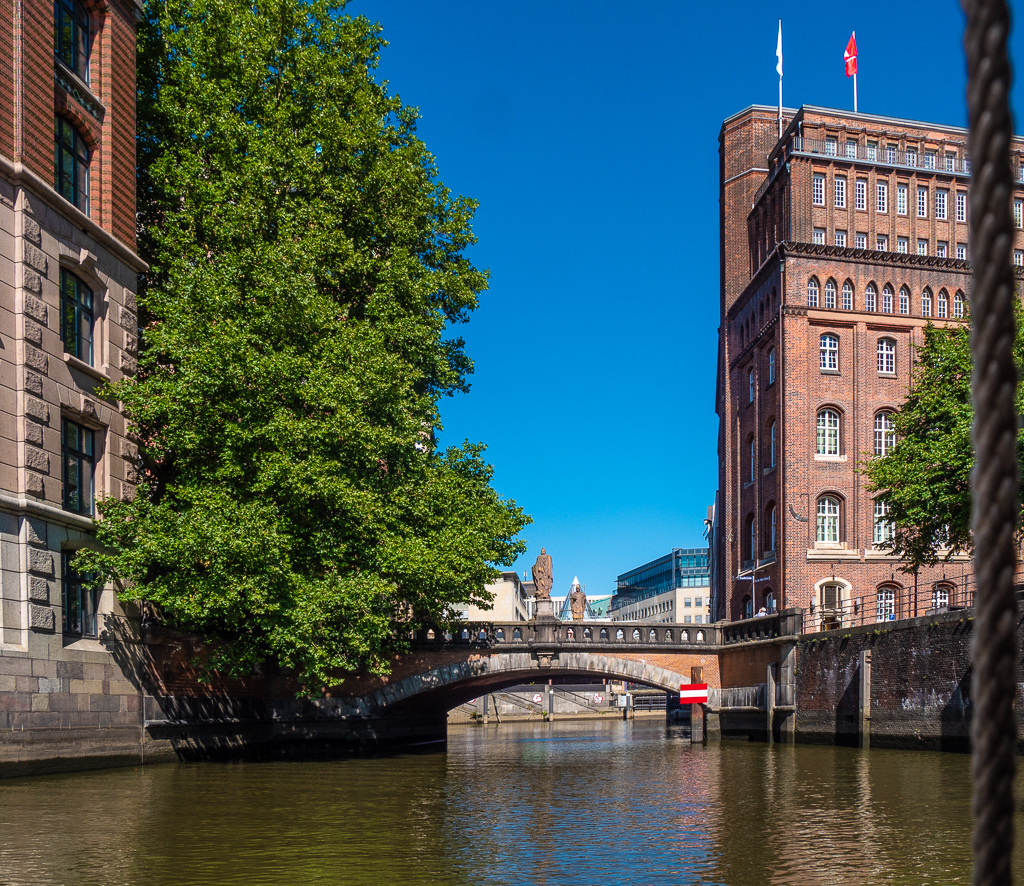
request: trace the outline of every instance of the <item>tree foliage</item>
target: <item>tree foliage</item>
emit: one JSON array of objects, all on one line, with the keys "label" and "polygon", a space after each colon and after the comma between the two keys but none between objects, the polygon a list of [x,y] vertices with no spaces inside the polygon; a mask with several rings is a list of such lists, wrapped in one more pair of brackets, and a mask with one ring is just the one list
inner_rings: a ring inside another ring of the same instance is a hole
[{"label": "tree foliage", "polygon": [[[886,456],[865,461],[862,468],[868,480],[868,490],[888,506],[894,534],[886,547],[903,560],[903,569],[910,571],[973,549],[971,533],[971,472],[973,467],[970,328],[964,323],[942,328],[929,325],[924,332],[924,343],[918,351],[911,392],[895,417],[896,444]],[[1018,331],[1016,349],[1018,372],[1024,364],[1024,340],[1021,336],[1021,312],[1018,304]],[[1017,390],[1018,411],[1024,414],[1021,388]],[[1018,437],[1018,458],[1021,462],[1024,450]]]},{"label": "tree foliage", "polygon": [[378,26],[318,0],[151,0],[139,39],[139,183],[140,253],[151,266],[139,294],[145,326],[139,376],[116,385],[115,393],[143,444],[144,479],[133,502],[105,500],[98,532],[104,552],[84,554],[82,565],[116,581],[122,598],[152,601],[171,623],[215,640],[216,664],[239,674],[270,660],[295,670],[314,691],[337,680],[337,672],[363,666],[382,670],[410,627],[446,621],[457,607],[487,600],[483,585],[523,550],[515,536],[530,519],[495,493],[478,444],[438,451],[434,443],[440,398],[465,389],[471,362],[449,327],[466,320],[487,280],[467,259],[474,202],[451,194],[438,180],[433,159],[415,133],[416,113],[372,79],[382,41]]}]

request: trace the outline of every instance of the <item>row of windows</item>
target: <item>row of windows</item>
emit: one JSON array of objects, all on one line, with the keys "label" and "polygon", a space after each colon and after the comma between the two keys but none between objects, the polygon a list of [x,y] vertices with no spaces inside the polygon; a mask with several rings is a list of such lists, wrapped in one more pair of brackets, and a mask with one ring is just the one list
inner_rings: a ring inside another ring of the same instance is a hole
[{"label": "row of windows", "polygon": [[[817,501],[815,541],[824,544],[839,544],[842,539],[842,516],[843,500],[838,496],[830,493],[822,495]],[[889,507],[884,502],[876,500],[874,507],[873,540],[875,547],[884,547],[893,537],[894,527],[889,515]],[[767,555],[774,553],[777,545],[778,513],[776,505],[773,501],[765,509],[761,550]],[[753,560],[758,550],[755,515],[751,512],[747,515],[743,540],[743,560],[748,562]]]},{"label": "row of windows", "polygon": [[[932,197],[928,186],[917,186],[915,208],[917,218],[928,218],[929,206],[934,203],[934,218],[943,221],[949,219],[950,189],[936,188]],[[847,209],[847,178],[837,174],[833,180],[833,203],[836,209]],[[868,211],[868,183],[867,179],[857,178],[854,187],[854,206],[859,211]],[[812,198],[814,205],[825,206],[826,176],[821,173],[814,173],[812,181]],[[875,184],[875,208],[877,213],[888,213],[889,195],[888,183],[880,181]],[[899,183],[896,187],[896,215],[908,215],[910,189],[908,184]],[[955,191],[956,221],[964,224],[967,220],[967,191]],[[1021,201],[1014,201],[1015,220],[1022,206]],[[1020,213],[1024,221],[1024,212]]]},{"label": "row of windows", "polygon": [[[776,467],[777,449],[777,422],[772,418],[767,425],[767,445],[765,449],[766,460],[765,469],[767,470]],[[748,465],[749,464],[748,482],[753,482],[756,478],[757,473],[756,452],[756,444],[753,434],[747,436]]]},{"label": "row of windows", "polygon": [[[919,147],[906,147],[902,152],[897,144],[888,143],[881,146],[877,141],[868,140],[862,149],[855,140],[847,138],[844,143],[842,156],[848,159],[862,158],[872,162],[880,161],[884,156],[884,161],[892,165],[919,166]],[[956,151],[946,150],[941,158],[937,150],[923,149],[921,168],[929,169],[942,169],[948,172],[957,171],[958,156]],[[840,156],[838,138],[833,136],[826,136],[823,146],[824,153],[829,156]],[[969,172],[969,164],[966,160],[960,166],[961,170]]]},{"label": "row of windows", "polygon": [[[899,585],[887,583],[878,587],[875,592],[875,615],[877,621],[891,621],[896,619],[903,588]],[[844,589],[842,585],[829,583],[822,586],[820,594],[820,603],[823,621],[833,627],[837,626],[836,616],[838,612],[840,620],[844,608],[843,595]],[[931,590],[931,607],[937,609],[948,607],[955,594],[954,584],[948,582],[941,582],[934,585]]]},{"label": "row of windows", "polygon": [[[909,238],[900,236],[896,238],[896,254],[909,254],[910,248]],[[935,256],[941,258],[951,258],[948,241],[937,241]],[[834,233],[834,245],[844,249],[848,244],[847,239],[847,231],[838,229]],[[814,228],[812,242],[816,245],[825,245],[826,239],[826,232],[824,228]],[[876,251],[889,251],[889,239],[887,235],[878,234],[875,246]],[[917,255],[928,256],[929,242],[928,238],[918,238],[917,243]],[[859,231],[856,235],[855,248],[860,249],[868,249],[868,235]],[[956,259],[967,261],[967,246],[963,243],[956,243]]]},{"label": "row of windows", "polygon": [[[776,351],[773,346],[767,353],[767,385],[770,386],[776,381]],[[752,403],[755,399],[756,387],[755,372],[753,366],[748,369],[748,403]]]},{"label": "row of windows", "polygon": [[[838,456],[842,454],[842,413],[834,407],[824,407],[818,411],[816,419],[816,455],[825,456]],[[894,414],[889,410],[883,410],[875,414],[874,425],[873,454],[877,457],[882,457],[890,453],[896,442]],[[774,425],[772,433],[774,439]]]},{"label": "row of windows", "polygon": [[[824,372],[838,372],[840,364],[839,359],[839,337],[833,333],[822,333],[819,340],[819,361],[820,369]],[[877,343],[877,370],[879,374],[891,375],[896,373],[896,343],[893,339],[885,337],[879,339]]]},{"label": "row of windows", "polygon": [[[941,319],[952,318],[963,318],[966,304],[963,292],[957,289],[951,301],[948,292],[943,287],[936,297],[927,286],[920,295],[920,315],[927,318],[935,316]],[[817,277],[811,276],[807,285],[807,303],[809,307],[822,307],[828,310],[837,309],[837,284],[831,277],[826,281],[823,292]],[[872,282],[865,287],[864,300],[864,311],[871,312],[893,313],[897,304],[893,287],[888,283],[883,286],[880,300],[876,284]],[[841,300],[838,304],[843,310],[853,310],[855,300],[853,282],[847,279],[842,286]],[[905,284],[900,290],[898,300],[898,313],[909,316],[911,307],[911,292]]]}]

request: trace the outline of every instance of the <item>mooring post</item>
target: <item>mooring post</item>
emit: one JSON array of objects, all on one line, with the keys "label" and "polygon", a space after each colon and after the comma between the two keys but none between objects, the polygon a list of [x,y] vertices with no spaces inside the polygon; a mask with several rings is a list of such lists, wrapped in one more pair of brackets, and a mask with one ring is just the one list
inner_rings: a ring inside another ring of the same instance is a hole
[{"label": "mooring post", "polygon": [[768,744],[774,743],[774,715],[776,695],[775,665],[769,662],[767,669],[765,692],[766,724],[767,733],[766,736]]},{"label": "mooring post", "polygon": [[858,734],[860,747],[866,749],[870,747],[871,706],[871,650],[861,650],[859,657],[859,725]]}]

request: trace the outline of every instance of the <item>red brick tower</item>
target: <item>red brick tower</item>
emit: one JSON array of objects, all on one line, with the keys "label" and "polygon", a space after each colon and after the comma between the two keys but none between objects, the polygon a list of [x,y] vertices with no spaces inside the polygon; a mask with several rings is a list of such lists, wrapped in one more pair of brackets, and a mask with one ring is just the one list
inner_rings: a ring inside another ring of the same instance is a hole
[{"label": "red brick tower", "polygon": [[[776,109],[752,107],[726,120],[720,133],[722,269],[718,383],[721,542],[716,591],[720,617],[739,618],[766,607],[804,607],[806,627],[817,629],[910,616],[970,603],[973,586],[966,556],[909,576],[882,546],[891,526],[868,490],[857,465],[892,446],[891,417],[908,393],[915,350],[925,325],[962,322],[971,280],[967,256],[967,189],[970,173],[965,129],[807,107],[786,114],[780,140]],[[1024,225],[1024,142],[1014,141],[1018,187],[1013,203],[1018,229]],[[1024,232],[1018,232],[1014,260],[1024,266]]]}]

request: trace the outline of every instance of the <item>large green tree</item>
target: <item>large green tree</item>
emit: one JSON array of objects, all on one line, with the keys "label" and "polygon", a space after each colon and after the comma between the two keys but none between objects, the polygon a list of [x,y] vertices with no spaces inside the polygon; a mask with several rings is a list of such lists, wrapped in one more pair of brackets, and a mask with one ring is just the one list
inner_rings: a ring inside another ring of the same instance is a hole
[{"label": "large green tree", "polygon": [[[886,547],[902,559],[908,572],[958,552],[972,552],[970,477],[974,462],[971,435],[972,420],[970,327],[963,323],[943,328],[929,325],[924,332],[924,342],[917,352],[911,391],[895,417],[895,444],[886,456],[865,461],[861,467],[868,480],[868,490],[889,507],[888,519],[892,520],[892,536]],[[1016,347],[1018,371],[1024,363],[1024,340],[1021,336],[1020,310],[1018,305],[1018,333]],[[1018,387],[1018,409],[1024,415],[1022,389]],[[1018,459],[1024,454],[1018,439]]]},{"label": "large green tree", "polygon": [[103,552],[85,554],[81,565],[116,581],[121,597],[152,602],[170,623],[210,638],[216,665],[240,674],[269,661],[294,669],[313,692],[355,667],[383,669],[411,627],[446,621],[459,606],[486,600],[484,584],[523,550],[516,536],[530,518],[494,492],[480,446],[467,445],[441,452],[435,446],[439,399],[465,388],[471,363],[451,329],[475,307],[487,277],[467,260],[474,202],[452,195],[437,178],[434,160],[414,132],[417,114],[372,77],[382,43],[378,26],[319,0],[149,0],[139,42],[139,182],[140,252],[150,265],[139,295],[145,334],[139,374],[114,389],[142,444],[143,481],[133,502],[104,501],[98,531]]}]

